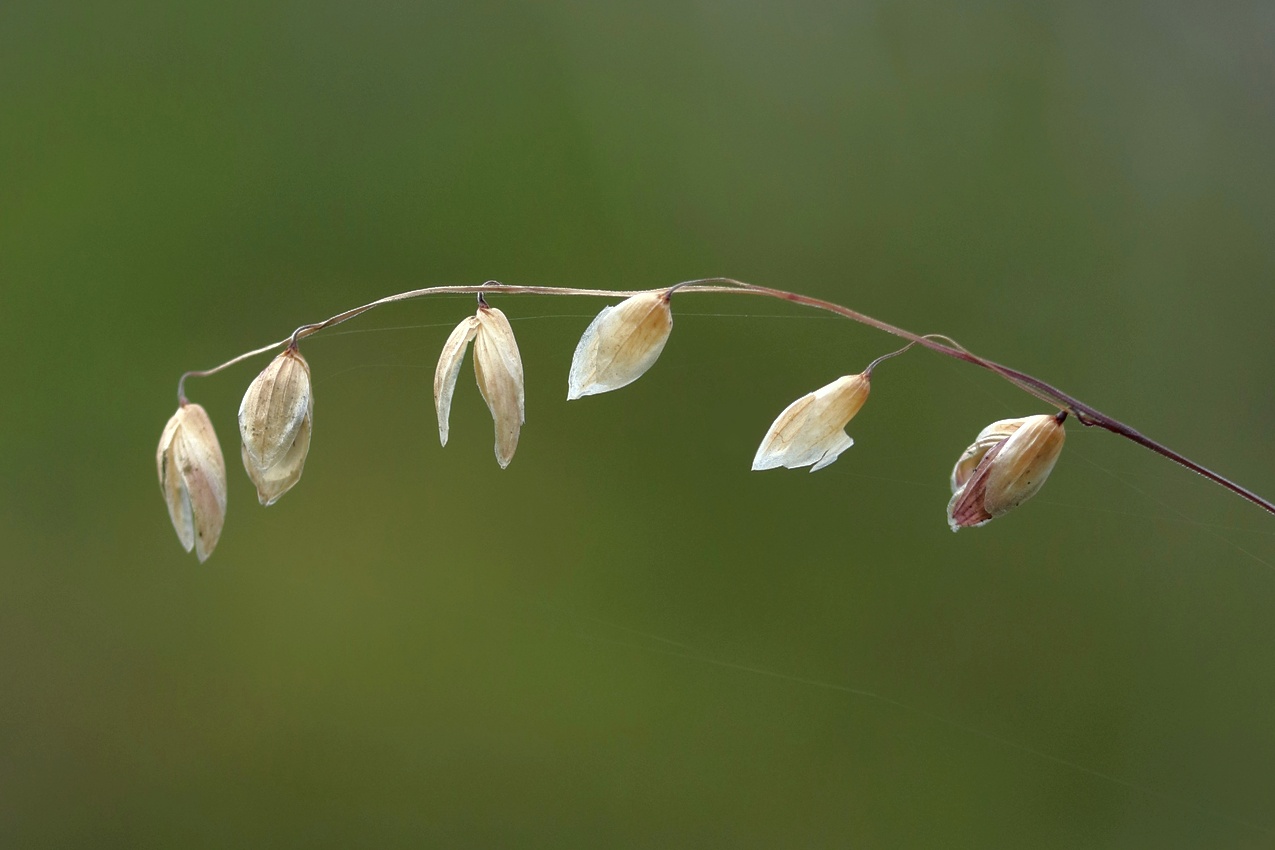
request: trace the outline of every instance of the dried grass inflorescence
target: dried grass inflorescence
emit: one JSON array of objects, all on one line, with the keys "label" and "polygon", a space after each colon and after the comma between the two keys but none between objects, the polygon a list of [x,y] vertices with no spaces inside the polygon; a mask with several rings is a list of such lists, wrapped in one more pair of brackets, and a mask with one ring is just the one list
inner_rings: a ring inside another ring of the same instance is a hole
[{"label": "dried grass inflorescence", "polygon": [[[310,445],[314,405],[310,367],[298,351],[295,337],[251,383],[238,410],[243,463],[263,505],[271,505],[299,481]],[[955,494],[948,511],[952,528],[979,526],[1030,497],[1049,473],[1061,444],[1061,426],[1055,417],[1043,416],[995,423],[983,432],[958,463],[952,477]],[[504,312],[489,305],[480,291],[478,311],[462,320],[446,338],[435,371],[433,388],[441,445],[448,444],[451,405],[466,352],[473,343],[476,384],[493,417],[496,459],[503,469],[512,461],[525,419],[524,369],[512,327]],[[568,378],[568,400],[628,386],[647,372],[661,355],[672,330],[671,294],[677,287],[632,295],[616,305],[605,307],[586,328],[574,352]],[[183,545],[205,559],[217,541],[225,511],[225,469],[208,416],[199,405],[184,404],[166,427],[159,451],[160,477],[173,521]],[[752,460],[753,470],[809,467],[812,472],[828,466],[855,443],[844,430],[868,399],[873,368],[883,360],[902,353],[905,348],[879,358],[860,374],[846,375],[794,401],[774,420]]]},{"label": "dried grass inflorescence", "polygon": [[242,461],[263,505],[271,505],[299,481],[310,446],[314,404],[310,367],[297,348],[299,340],[385,304],[433,294],[468,292],[480,296],[477,312],[461,321],[446,339],[435,372],[433,388],[441,443],[447,444],[451,404],[465,355],[472,342],[476,382],[494,420],[496,460],[505,469],[513,458],[525,419],[524,370],[509,318],[483,298],[496,292],[548,295],[626,296],[618,303],[604,308],[585,330],[574,351],[568,377],[569,400],[622,388],[646,374],[663,352],[672,330],[671,297],[675,291],[761,295],[832,312],[908,340],[908,346],[875,359],[863,372],[844,376],[791,402],[772,423],[753,458],[752,469],[823,469],[854,444],[844,429],[867,401],[874,367],[918,345],[988,370],[1058,409],[1059,413],[997,421],[982,430],[956,463],[949,479],[953,493],[946,510],[951,530],[982,526],[1021,504],[1040,490],[1059,457],[1065,438],[1063,422],[1067,416],[1127,438],[1202,475],[1274,514],[1274,504],[1037,378],[976,356],[944,336],[917,335],[828,301],[719,278],[637,293],[549,287],[517,287],[490,282],[478,287],[433,287],[389,296],[301,328],[281,342],[242,354],[210,370],[183,374],[178,387],[180,406],[164,428],[157,452],[158,481],[181,545],[205,561],[217,544],[224,521],[227,485],[224,459],[205,409],[186,400],[183,388],[186,378],[208,376],[253,356],[283,348],[249,386],[239,410]]}]

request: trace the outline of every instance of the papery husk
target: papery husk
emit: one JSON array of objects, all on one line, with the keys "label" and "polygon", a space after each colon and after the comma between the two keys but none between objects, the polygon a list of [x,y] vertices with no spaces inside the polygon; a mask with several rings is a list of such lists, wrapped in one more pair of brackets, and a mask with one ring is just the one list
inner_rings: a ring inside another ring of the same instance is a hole
[{"label": "papery husk", "polygon": [[272,505],[295,485],[301,477],[310,444],[312,429],[312,419],[306,416],[291,448],[268,469],[260,469],[251,458],[246,447],[242,447],[241,454],[246,472],[256,488],[260,504],[264,506]]},{"label": "papery husk", "polygon": [[586,329],[575,350],[569,375],[568,400],[615,390],[635,381],[651,368],[659,357],[671,333],[672,321],[669,293],[665,291],[635,295],[616,305],[605,307]]},{"label": "papery husk", "polygon": [[207,560],[216,546],[223,528],[227,499],[227,485],[224,458],[210,419],[202,406],[187,402],[182,404],[165,426],[158,445],[156,458],[159,481],[172,523],[182,545],[186,551],[194,551],[201,563]]},{"label": "papery husk", "polygon": [[843,430],[866,402],[870,389],[870,379],[865,373],[843,377],[794,401],[774,421],[761,443],[753,460],[752,470],[761,470],[780,467],[793,469],[809,466],[812,473],[834,462],[839,455],[855,443]]},{"label": "papery husk", "polygon": [[309,365],[296,349],[289,348],[277,356],[251,383],[242,400],[239,412],[239,427],[244,448],[258,469],[266,470],[274,466],[284,454],[292,450],[303,423],[313,413],[313,398]]},{"label": "papery husk", "polygon": [[494,452],[501,468],[506,468],[512,460],[525,419],[525,398],[523,365],[511,325],[504,313],[495,308],[484,306],[478,312],[479,327],[474,342],[474,360],[476,380],[481,393],[493,417],[495,434]]},{"label": "papery husk", "polygon": [[455,388],[464,356],[470,342],[476,334],[479,326],[478,317],[469,315],[451,333],[445,342],[437,365],[434,380],[434,395],[441,445],[446,446],[448,440],[450,411]]},{"label": "papery husk", "polygon": [[[995,423],[983,431],[962,457],[952,475],[954,492],[947,509],[949,525],[953,531],[971,527],[979,527],[1017,507],[1039,492],[1055,465],[1065,441],[1065,431],[1060,417],[1046,414]],[[968,464],[976,457],[977,461],[971,470]],[[995,438],[1008,430],[1008,436]]]}]

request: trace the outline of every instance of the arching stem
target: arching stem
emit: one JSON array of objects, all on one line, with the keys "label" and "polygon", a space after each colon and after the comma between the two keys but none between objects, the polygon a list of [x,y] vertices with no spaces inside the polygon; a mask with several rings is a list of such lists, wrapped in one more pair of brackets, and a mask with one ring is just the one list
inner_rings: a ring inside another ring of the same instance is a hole
[{"label": "arching stem", "polygon": [[495,294],[601,297],[611,298],[632,296],[642,292],[744,294],[773,298],[829,312],[907,340],[911,343],[990,371],[1037,398],[1074,416],[1084,426],[1097,427],[1129,440],[1198,474],[1275,515],[1275,504],[1246,488],[1036,377],[974,354],[948,338],[933,334],[920,335],[836,303],[798,293],[718,277],[686,281],[657,290],[614,290],[561,287],[510,285],[490,281],[478,286],[440,286],[417,289],[391,295],[345,311],[320,322],[300,326],[287,338],[242,354],[210,369],[182,373],[178,385],[179,404],[187,403],[184,389],[186,378],[210,376],[253,357],[287,345],[294,346],[301,340],[381,306],[432,295],[454,294]]}]

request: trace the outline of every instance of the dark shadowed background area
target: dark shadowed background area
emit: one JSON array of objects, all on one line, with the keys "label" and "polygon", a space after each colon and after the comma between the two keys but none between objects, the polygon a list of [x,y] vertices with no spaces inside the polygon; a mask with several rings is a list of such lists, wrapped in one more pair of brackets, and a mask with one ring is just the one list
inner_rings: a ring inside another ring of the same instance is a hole
[{"label": "dark shadowed background area", "polygon": [[153,455],[182,371],[207,367],[348,307],[418,285],[504,283],[643,288],[716,273],[830,298],[921,332],[946,332],[976,351],[1036,374],[1267,495],[1275,494],[1273,312],[1275,308],[1275,16],[1269,3],[631,3],[11,2],[0,4],[0,559],[0,845],[16,847],[440,846],[449,847],[1269,847],[1275,839],[1275,518],[1114,436],[1072,428],[1058,469],[1037,499],[985,528],[952,535],[944,519],[950,465],[985,423],[1047,409],[979,370],[920,351],[882,366],[852,432],[858,444],[821,473],[748,471],[757,442],[784,405],[896,346],[877,331],[759,299],[689,295],[675,299],[675,330],[660,362],[639,383],[613,394],[566,403],[569,356],[600,300],[503,297],[527,365],[527,426],[511,467],[496,468],[489,416],[465,367],[446,449],[438,445],[430,382],[441,344],[473,299],[443,298],[388,307],[302,345],[315,373],[315,433],[303,481],[277,505],[263,510],[238,462],[237,403],[266,356],[187,388],[210,412],[231,467],[228,520],[215,556],[202,566],[179,549],[156,485]]}]

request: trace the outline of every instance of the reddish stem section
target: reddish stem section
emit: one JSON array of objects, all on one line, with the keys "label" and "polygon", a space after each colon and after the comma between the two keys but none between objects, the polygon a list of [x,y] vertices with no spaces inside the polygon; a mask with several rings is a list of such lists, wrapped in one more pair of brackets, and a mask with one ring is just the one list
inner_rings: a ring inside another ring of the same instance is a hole
[{"label": "reddish stem section", "polygon": [[906,339],[935,351],[978,366],[993,372],[1035,396],[1072,414],[1084,426],[1100,428],[1127,439],[1200,475],[1275,515],[1275,504],[1248,489],[1070,395],[1054,386],[1033,376],[976,355],[964,349],[940,343],[834,303],[803,295],[719,278],[721,283],[736,286],[743,291],[749,291],[832,312],[861,323]]}]

